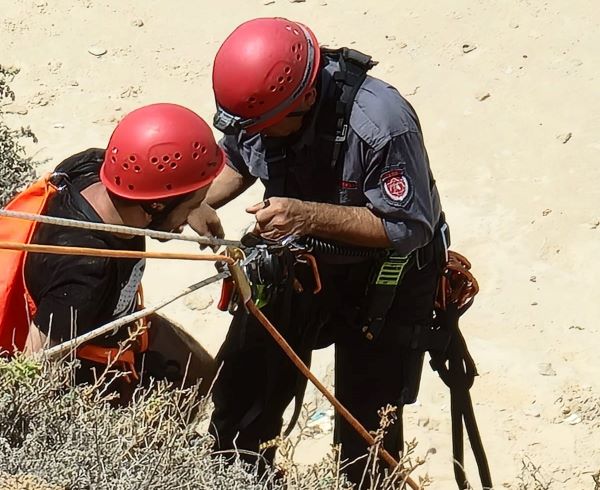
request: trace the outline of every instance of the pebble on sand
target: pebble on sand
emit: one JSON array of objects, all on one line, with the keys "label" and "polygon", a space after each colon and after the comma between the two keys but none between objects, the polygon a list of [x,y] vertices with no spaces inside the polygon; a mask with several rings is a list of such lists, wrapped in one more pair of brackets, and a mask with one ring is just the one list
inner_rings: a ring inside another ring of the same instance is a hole
[{"label": "pebble on sand", "polygon": [[553,368],[551,364],[552,363],[540,363],[538,366],[538,373],[543,376],[556,376],[556,372]]},{"label": "pebble on sand", "polygon": [[541,417],[541,413],[540,410],[535,407],[528,407],[523,411],[525,415],[537,418]]},{"label": "pebble on sand", "polygon": [[567,132],[567,133],[558,134],[556,138],[563,144],[565,144],[572,138],[572,134],[571,132]]},{"label": "pebble on sand", "polygon": [[473,44],[466,43],[462,45],[462,52],[466,54],[475,50],[476,48],[477,50],[477,46],[474,44]]},{"label": "pebble on sand", "polygon": [[97,57],[101,57],[107,53],[107,49],[101,46],[95,45],[88,47],[88,52],[93,55]]},{"label": "pebble on sand", "polygon": [[582,423],[582,419],[580,415],[576,413],[572,413],[572,414],[565,418],[564,421],[571,425],[575,425],[580,423],[581,421]]},{"label": "pebble on sand", "polygon": [[15,104],[8,104],[2,108],[1,112],[8,114],[26,115],[28,113],[28,109],[24,106],[19,105]]}]

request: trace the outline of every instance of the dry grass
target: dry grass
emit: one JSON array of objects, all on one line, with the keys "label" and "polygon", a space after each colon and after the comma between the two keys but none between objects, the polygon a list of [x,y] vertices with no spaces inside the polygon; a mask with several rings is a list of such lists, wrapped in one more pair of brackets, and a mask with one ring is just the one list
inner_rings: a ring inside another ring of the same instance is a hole
[{"label": "dry grass", "polygon": [[[130,405],[116,408],[110,403],[112,396],[103,392],[103,383],[76,386],[73,382],[73,372],[76,362],[62,362],[18,357],[10,361],[0,358],[0,488],[46,488],[54,490],[81,489],[137,489],[276,490],[286,488],[301,490],[332,490],[353,488],[343,478],[343,465],[335,448],[316,465],[300,467],[293,462],[294,449],[307,432],[302,429],[300,438],[276,441],[280,446],[279,469],[265,474],[259,474],[257,468],[245,465],[240,461],[230,464],[211,454],[212,441],[209,435],[198,431],[198,425],[204,425],[209,415],[209,404],[197,395],[197,387],[185,390],[163,383],[155,383],[148,389],[137,389]],[[403,486],[397,474],[382,476],[376,471],[378,462],[371,455],[370,470],[365,476],[365,487],[372,489],[399,489]],[[414,445],[410,445],[402,466],[409,471],[423,461],[414,457]]]}]

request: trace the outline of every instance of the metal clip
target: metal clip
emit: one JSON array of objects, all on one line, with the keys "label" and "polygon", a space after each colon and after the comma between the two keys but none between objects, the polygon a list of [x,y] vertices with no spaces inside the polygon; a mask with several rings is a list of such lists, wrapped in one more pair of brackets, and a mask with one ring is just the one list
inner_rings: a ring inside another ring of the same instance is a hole
[{"label": "metal clip", "polygon": [[348,129],[348,124],[344,124],[341,130],[341,133],[336,131],[335,142],[341,143],[345,141],[347,137]]}]

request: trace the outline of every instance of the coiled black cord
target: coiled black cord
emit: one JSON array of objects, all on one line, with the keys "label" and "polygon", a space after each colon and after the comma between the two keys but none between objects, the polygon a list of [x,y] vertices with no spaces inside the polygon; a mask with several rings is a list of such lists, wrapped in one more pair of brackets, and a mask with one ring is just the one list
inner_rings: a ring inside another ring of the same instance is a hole
[{"label": "coiled black cord", "polygon": [[387,253],[386,249],[365,247],[360,247],[345,245],[310,236],[303,236],[297,240],[297,243],[306,248],[309,253],[318,253],[326,255],[335,255],[349,257],[374,258],[379,258],[386,255]]}]

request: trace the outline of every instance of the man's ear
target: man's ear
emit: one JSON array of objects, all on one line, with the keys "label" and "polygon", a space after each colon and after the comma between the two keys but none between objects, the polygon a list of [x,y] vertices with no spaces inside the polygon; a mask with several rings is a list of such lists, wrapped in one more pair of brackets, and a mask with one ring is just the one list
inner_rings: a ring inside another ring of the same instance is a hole
[{"label": "man's ear", "polygon": [[306,108],[310,108],[316,101],[317,97],[317,93],[316,88],[313,87],[304,95],[303,100],[303,104]]}]

